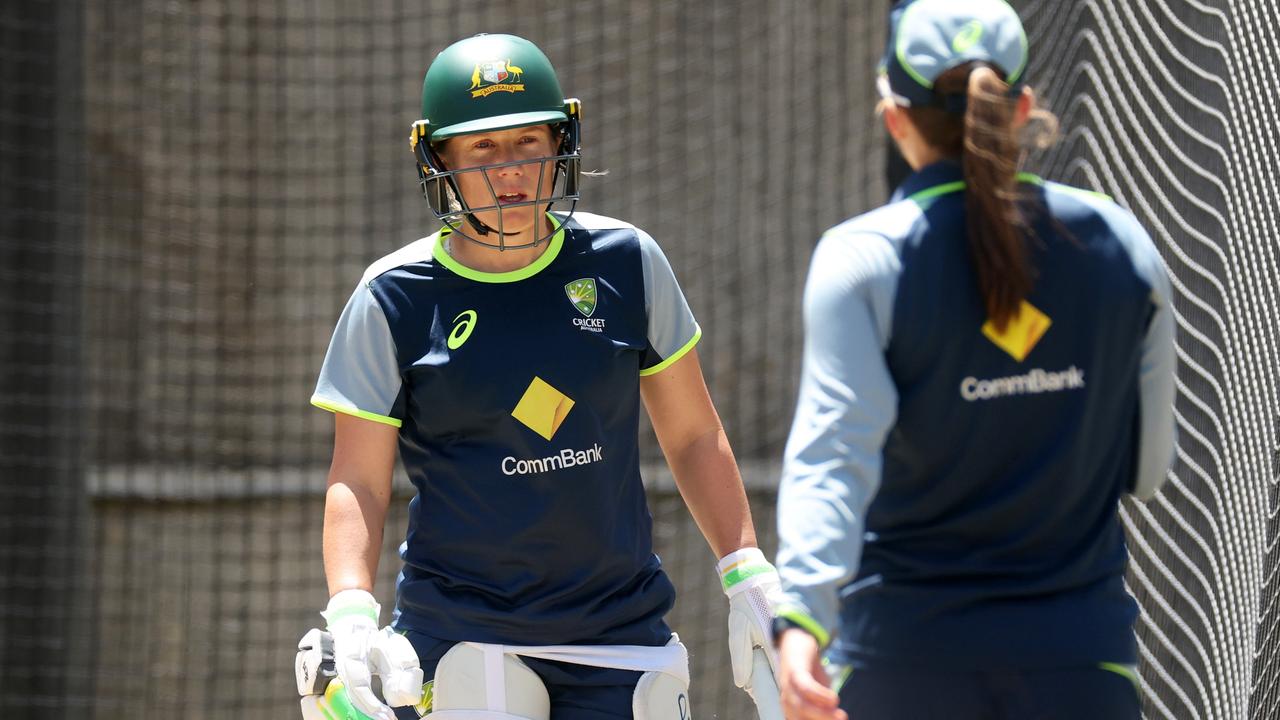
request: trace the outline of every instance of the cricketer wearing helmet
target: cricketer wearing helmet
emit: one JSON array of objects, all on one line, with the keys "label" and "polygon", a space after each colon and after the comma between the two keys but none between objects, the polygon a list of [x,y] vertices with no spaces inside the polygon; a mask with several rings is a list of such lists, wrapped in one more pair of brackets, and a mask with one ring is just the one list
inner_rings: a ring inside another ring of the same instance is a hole
[{"label": "cricketer wearing helmet", "polygon": [[[325,559],[331,593],[327,632],[312,631],[299,646],[298,683],[307,720],[339,717],[531,720],[633,717],[642,720],[688,720],[688,653],[663,619],[674,603],[674,589],[652,547],[652,527],[639,470],[638,417],[643,403],[689,507],[719,561],[717,571],[730,603],[730,638],[734,680],[756,698],[766,719],[779,718],[772,675],[771,598],[778,590],[777,573],[758,549],[740,477],[704,383],[694,347],[702,335],[662,250],[646,232],[619,220],[575,211],[580,169],[580,103],[565,98],[550,62],[531,42],[511,35],[480,35],[455,43],[435,58],[424,78],[423,117],[412,128],[411,143],[426,199],[444,228],[370,265],[338,322],[312,402],[336,414],[335,457],[326,504]],[[349,494],[386,497],[396,448],[414,488],[392,627],[378,630],[378,607],[371,594],[373,572],[350,546],[377,547],[369,532],[386,522],[377,502],[342,504]],[[362,438],[359,450],[339,458],[346,438]],[[369,473],[343,470],[364,463]]]},{"label": "cricketer wearing helmet", "polygon": [[[532,44],[514,36],[484,35],[457,43],[440,54],[427,71],[423,84],[421,120],[413,124],[410,142],[416,158],[424,195],[436,216],[448,224],[458,238],[503,250],[527,247],[508,244],[503,211],[525,206],[533,210],[560,201],[570,201],[570,216],[577,200],[580,170],[580,103],[575,99],[564,99],[551,62]],[[555,154],[532,161],[519,159],[472,168],[448,169],[437,149],[445,140],[486,130],[508,129],[546,124],[552,128]],[[533,196],[502,198],[484,171],[535,163],[537,171],[551,170],[549,187],[544,187],[542,174]],[[471,205],[458,186],[464,176],[485,179],[480,205]],[[550,233],[533,238],[534,246],[549,239]]]}]

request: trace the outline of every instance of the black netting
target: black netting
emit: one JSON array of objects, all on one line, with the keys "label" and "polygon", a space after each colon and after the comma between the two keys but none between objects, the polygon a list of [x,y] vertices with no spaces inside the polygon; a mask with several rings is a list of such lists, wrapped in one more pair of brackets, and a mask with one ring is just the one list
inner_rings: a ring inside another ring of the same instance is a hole
[{"label": "black netting", "polygon": [[1146,715],[1163,718],[1280,718],[1280,650],[1277,572],[1277,379],[1280,368],[1280,307],[1277,303],[1280,252],[1276,164],[1278,140],[1276,90],[1280,72],[1276,2],[1024,2],[1022,6],[1038,61],[1031,71],[1066,127],[1065,139],[1043,160],[1044,175],[1108,192],[1135,212],[1157,242],[1172,273],[1178,329],[1178,456],[1168,486],[1148,504],[1126,503],[1122,510],[1133,558],[1128,583],[1144,609],[1138,627]]}]

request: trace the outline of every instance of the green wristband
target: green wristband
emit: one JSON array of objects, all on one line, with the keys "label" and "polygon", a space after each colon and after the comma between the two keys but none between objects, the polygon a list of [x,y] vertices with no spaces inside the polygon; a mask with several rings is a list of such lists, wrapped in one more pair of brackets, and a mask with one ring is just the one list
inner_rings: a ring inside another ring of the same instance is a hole
[{"label": "green wristband", "polygon": [[722,577],[722,583],[724,590],[728,590],[735,585],[748,579],[759,575],[777,572],[772,565],[766,564],[760,565],[751,565],[736,567],[726,573]]}]

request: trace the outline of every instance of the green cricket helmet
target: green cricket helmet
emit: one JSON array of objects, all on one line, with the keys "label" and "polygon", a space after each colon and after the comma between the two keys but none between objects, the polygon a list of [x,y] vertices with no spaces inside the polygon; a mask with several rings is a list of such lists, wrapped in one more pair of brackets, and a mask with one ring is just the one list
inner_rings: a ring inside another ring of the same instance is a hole
[{"label": "green cricket helmet", "polygon": [[[550,237],[540,238],[527,245],[505,245],[500,212],[497,230],[480,221],[474,213],[521,205],[549,206],[559,201],[570,201],[570,215],[578,198],[580,167],[580,101],[564,97],[552,63],[532,42],[512,35],[482,34],[453,43],[437,55],[424,76],[421,119],[413,124],[410,143],[416,158],[423,193],[436,216],[466,239],[503,250],[537,245]],[[550,125],[558,144],[555,156],[455,170],[447,169],[436,150],[438,144],[452,137],[486,131],[504,130],[543,124]],[[511,165],[537,164],[540,171],[549,161],[555,165],[551,188],[544,194],[540,184],[534,200],[502,205],[488,182],[492,203],[479,207],[470,207],[459,190],[454,177],[465,172],[484,172]],[[480,237],[496,234],[497,242],[486,242],[461,231],[464,218]]]}]

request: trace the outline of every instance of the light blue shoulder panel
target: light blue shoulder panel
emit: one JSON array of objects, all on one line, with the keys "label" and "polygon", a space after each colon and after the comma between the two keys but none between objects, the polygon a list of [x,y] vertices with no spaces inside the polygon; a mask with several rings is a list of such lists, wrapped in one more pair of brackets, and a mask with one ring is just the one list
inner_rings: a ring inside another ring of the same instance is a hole
[{"label": "light blue shoulder panel", "polygon": [[701,337],[701,330],[691,311],[670,264],[662,250],[653,238],[643,231],[637,230],[640,244],[648,321],[648,342],[662,361],[641,369],[640,374],[645,376],[658,373],[689,352]]}]

